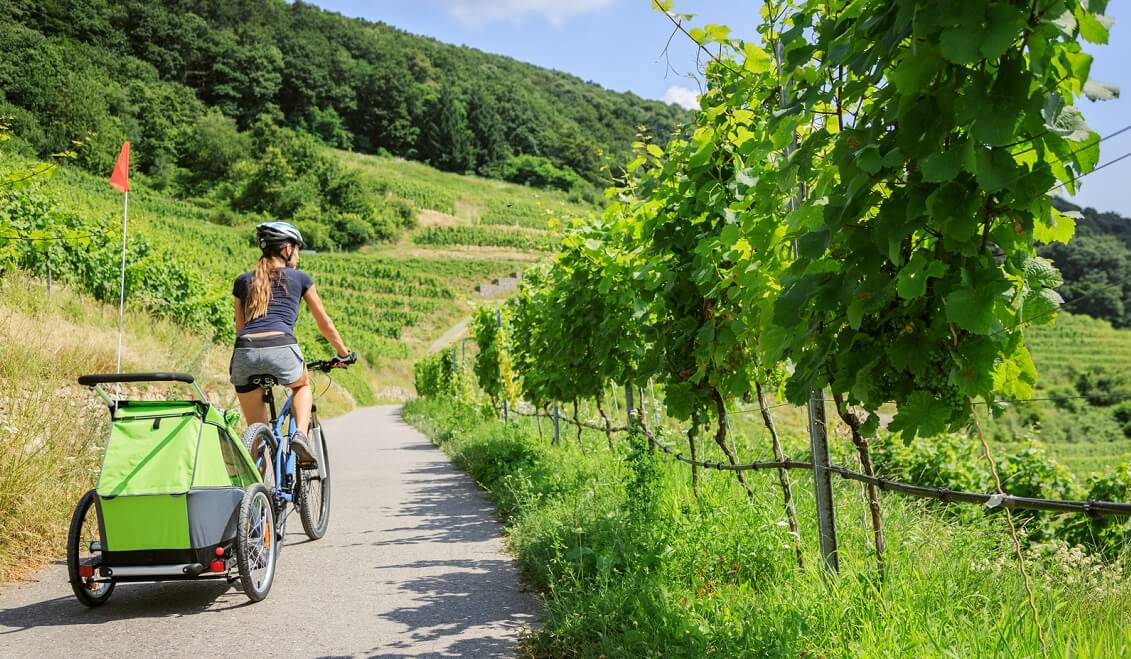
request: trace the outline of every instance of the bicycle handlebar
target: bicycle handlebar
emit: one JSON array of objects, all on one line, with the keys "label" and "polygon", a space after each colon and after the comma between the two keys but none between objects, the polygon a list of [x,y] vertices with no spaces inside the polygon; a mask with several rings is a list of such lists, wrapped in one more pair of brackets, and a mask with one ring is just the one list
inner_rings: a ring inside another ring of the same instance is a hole
[{"label": "bicycle handlebar", "polygon": [[327,373],[336,368],[346,368],[357,361],[357,356],[356,352],[352,352],[344,358],[336,357],[330,360],[326,360],[311,362],[307,364],[308,369],[315,370]]}]

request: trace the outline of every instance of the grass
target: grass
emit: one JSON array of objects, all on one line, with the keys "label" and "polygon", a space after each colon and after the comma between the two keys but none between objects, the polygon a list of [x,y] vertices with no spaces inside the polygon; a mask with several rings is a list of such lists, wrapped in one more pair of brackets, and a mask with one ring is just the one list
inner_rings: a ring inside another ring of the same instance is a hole
[{"label": "grass", "polygon": [[[690,492],[687,470],[659,454],[634,449],[622,438],[610,453],[602,435],[587,432],[579,444],[571,431],[559,447],[551,447],[529,418],[507,426],[447,401],[419,401],[407,405],[407,419],[425,431],[490,493],[506,518],[507,540],[527,580],[547,595],[545,623],[526,640],[523,650],[533,656],[625,657],[848,656],[888,657],[1037,656],[1041,649],[1000,516],[965,523],[926,512],[923,503],[884,496],[889,568],[883,584],[877,578],[859,485],[835,482],[842,574],[828,579],[817,566],[812,483],[799,471],[794,480],[807,568],[798,570],[773,473],[751,474],[754,496],[748,502],[730,474],[705,473],[698,500]],[[1060,544],[1027,549],[1041,624],[1050,641],[1051,656],[1106,657],[1131,653],[1131,587],[1116,565],[1106,565]]]}]

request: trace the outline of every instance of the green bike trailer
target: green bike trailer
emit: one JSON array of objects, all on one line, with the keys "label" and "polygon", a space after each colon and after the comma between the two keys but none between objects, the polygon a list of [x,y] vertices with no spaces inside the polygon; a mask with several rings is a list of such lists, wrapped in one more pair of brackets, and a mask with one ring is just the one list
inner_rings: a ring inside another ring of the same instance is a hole
[{"label": "green bike trailer", "polygon": [[[107,402],[111,416],[110,431],[96,488],[81,500],[73,521],[67,562],[73,563],[72,585],[79,599],[89,605],[101,604],[116,582],[208,578],[242,579],[247,571],[268,579],[261,593],[247,593],[255,602],[265,596],[275,569],[274,522],[269,495],[254,462],[232,426],[239,417],[211,406],[190,375],[174,373],[83,375],[78,383],[92,387]],[[121,400],[110,397],[100,385],[125,382],[176,382],[191,385],[197,395],[195,400]]]}]

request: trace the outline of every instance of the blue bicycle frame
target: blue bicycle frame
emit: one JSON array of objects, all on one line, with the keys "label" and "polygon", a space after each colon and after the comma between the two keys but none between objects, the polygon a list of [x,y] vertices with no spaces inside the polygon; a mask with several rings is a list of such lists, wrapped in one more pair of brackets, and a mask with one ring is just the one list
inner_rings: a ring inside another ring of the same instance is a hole
[{"label": "blue bicycle frame", "polygon": [[[294,503],[294,484],[297,477],[297,460],[295,454],[290,450],[290,439],[298,428],[291,410],[294,396],[289,394],[278,415],[276,415],[274,399],[271,388],[264,388],[264,397],[270,409],[272,430],[276,440],[274,463],[274,472],[275,482],[274,495],[276,499]],[[286,433],[282,431],[286,422]]]}]

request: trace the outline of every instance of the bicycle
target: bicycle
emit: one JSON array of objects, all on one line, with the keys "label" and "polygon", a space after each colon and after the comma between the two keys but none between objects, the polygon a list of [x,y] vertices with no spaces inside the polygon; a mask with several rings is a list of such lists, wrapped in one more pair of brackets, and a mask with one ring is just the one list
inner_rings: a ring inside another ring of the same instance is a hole
[{"label": "bicycle", "polygon": [[[277,413],[273,387],[280,384],[274,375],[265,374],[252,376],[249,381],[263,389],[265,403],[269,410],[269,424],[255,423],[248,427],[243,436],[243,443],[263,478],[272,497],[277,545],[280,550],[286,527],[288,502],[297,509],[306,535],[312,540],[318,540],[324,536],[328,527],[331,497],[329,459],[324,433],[317,416],[316,403],[312,408],[308,438],[317,463],[316,468],[299,468],[296,456],[290,446],[290,440],[297,428],[292,411],[293,396],[288,396],[281,409]],[[345,358],[307,363],[308,370],[328,373],[337,368],[344,368],[356,362],[356,353]]]}]

